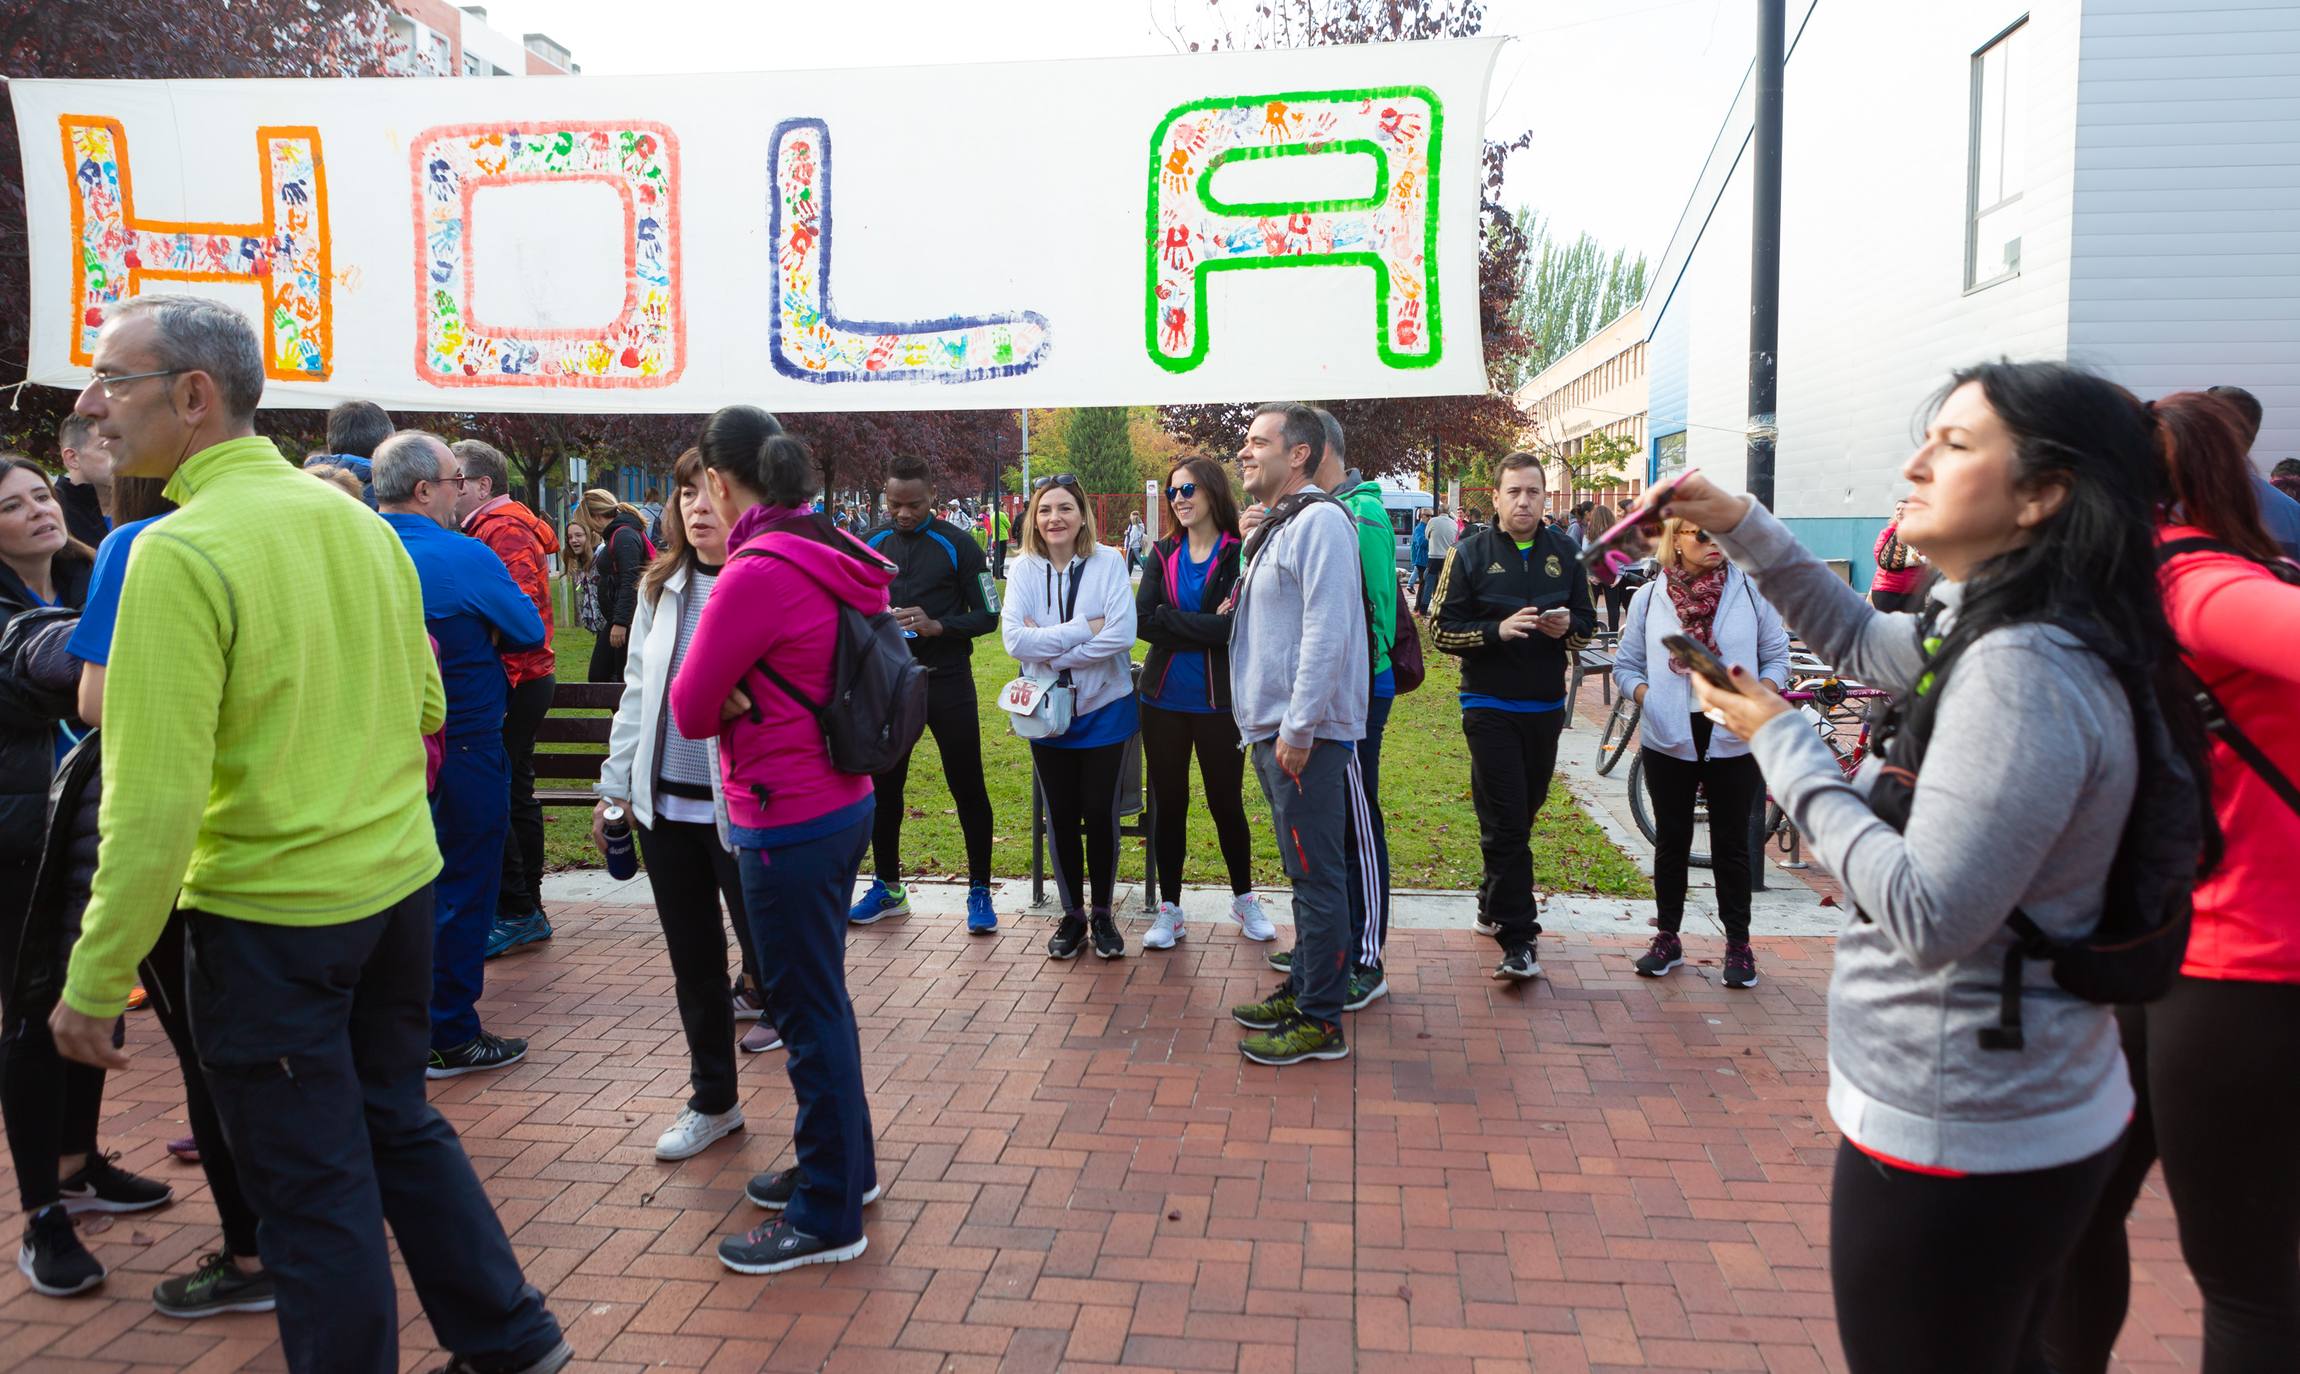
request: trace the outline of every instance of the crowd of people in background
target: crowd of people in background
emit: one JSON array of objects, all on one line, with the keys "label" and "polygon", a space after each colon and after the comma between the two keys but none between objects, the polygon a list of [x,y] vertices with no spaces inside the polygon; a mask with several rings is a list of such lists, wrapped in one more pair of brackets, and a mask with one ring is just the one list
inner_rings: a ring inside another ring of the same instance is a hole
[{"label": "crowd of people in background", "polygon": [[[593,681],[620,685],[591,833],[604,850],[628,827],[650,884],[688,1057],[691,1092],[654,1147],[675,1162],[745,1129],[738,1055],[779,1050],[797,1107],[790,1165],[748,1180],[762,1223],[716,1246],[727,1269],[761,1275],[861,1256],[881,1183],[845,952],[849,930],[912,915],[901,841],[918,735],[930,732],[966,847],[966,930],[999,934],[974,641],[993,633],[1018,669],[993,718],[1027,740],[1056,892],[1048,960],[1129,955],[1114,909],[1124,769],[1138,747],[1155,816],[1156,914],[1139,948],[1170,952],[1194,934],[1184,890],[1192,763],[1230,890],[1225,916],[1284,980],[1233,1011],[1245,1059],[1274,1066],[1347,1058],[1346,1018],[1383,998],[1392,888],[1380,775],[1390,711],[1423,681],[1422,637],[1454,658],[1482,867],[1476,917],[1507,983],[1541,974],[1531,831],[1553,780],[1573,653],[1613,626],[1615,685],[1643,708],[1640,747],[1656,810],[1656,930],[1633,972],[1657,980],[1683,965],[1688,856],[1700,807],[1709,814],[1727,989],[1753,989],[1751,816],[1768,792],[1843,886],[1851,912],[1830,973],[1829,1108],[1842,1133],[1829,1206],[1837,1320],[1851,1370],[2105,1369],[2125,1308],[2124,1214],[2159,1161],[2204,1302],[2207,1368],[2267,1371],[2300,1350],[2300,1195],[2278,1181],[2300,1138],[2300,1100],[2259,1077],[2300,1050],[2300,893],[2282,875],[2300,832],[2293,637],[2300,636],[2300,477],[2249,468],[2261,408],[2235,387],[2148,402],[2066,365],[1998,363],[1958,372],[1937,402],[1861,596],[1762,507],[1693,475],[1637,513],[1659,527],[1649,576],[1592,580],[1589,551],[1618,513],[1586,500],[1556,519],[1539,455],[1502,457],[1488,512],[1435,505],[1412,526],[1402,587],[1395,529],[1331,412],[1281,401],[1255,409],[1232,469],[1211,456],[1176,461],[1153,513],[1104,538],[1095,503],[1067,473],[1033,482],[1018,513],[942,500],[925,463],[896,454],[874,504],[820,505],[816,457],[768,412],[738,405],[709,417],[657,503],[587,490],[560,528],[516,498],[502,451],[407,428],[364,402],[339,405],[301,473],[252,428],[264,377],[256,335],[235,312],[189,297],[143,296],[111,312],[59,454],[65,478],[0,459],[0,1102],[27,1224],[19,1264],[40,1293],[68,1297],[106,1281],[69,1215],[167,1206],[172,1187],[122,1170],[102,1147],[104,1075],[126,1067],[123,1009],[148,1004],[181,1065],[191,1134],[168,1148],[205,1170],[221,1224],[215,1248],[153,1293],[164,1314],[276,1311],[290,1369],[397,1369],[387,1222],[453,1370],[550,1374],[573,1357],[424,1083],[519,1064],[527,1044],[484,1024],[486,960],[550,941],[534,748],[560,682],[552,568],[568,579]],[[1792,631],[1844,672],[1892,693],[1878,768],[1851,778],[1785,698]],[[2178,906],[2187,946],[2162,998],[2121,1009],[2066,985],[2070,963],[2126,950],[2100,934]],[[915,675],[919,720],[890,756],[857,763],[828,705],[876,645]],[[1286,951],[1256,889],[1244,785],[1249,764],[1278,835],[1295,931]],[[358,711],[304,709],[316,684],[361,683]]]}]

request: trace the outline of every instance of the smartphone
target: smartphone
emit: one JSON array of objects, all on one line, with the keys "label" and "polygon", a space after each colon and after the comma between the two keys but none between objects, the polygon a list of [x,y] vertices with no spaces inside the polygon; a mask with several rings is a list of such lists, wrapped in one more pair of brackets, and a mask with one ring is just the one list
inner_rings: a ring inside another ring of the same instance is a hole
[{"label": "smartphone", "polygon": [[1725,691],[1738,692],[1739,688],[1732,679],[1727,666],[1706,648],[1687,635],[1677,633],[1663,636],[1662,643],[1674,661],[1689,672],[1698,674],[1715,686]]},{"label": "smartphone", "polygon": [[1664,525],[1663,508],[1677,486],[1700,469],[1690,468],[1648,488],[1637,506],[1624,514],[1617,522],[1590,542],[1580,556],[1590,576],[1602,585],[1613,586],[1628,567],[1652,555]]}]

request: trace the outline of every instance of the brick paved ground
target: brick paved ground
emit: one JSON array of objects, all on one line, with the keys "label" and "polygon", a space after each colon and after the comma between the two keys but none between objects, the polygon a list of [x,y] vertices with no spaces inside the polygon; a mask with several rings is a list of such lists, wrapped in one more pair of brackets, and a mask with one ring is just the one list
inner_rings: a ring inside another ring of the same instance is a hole
[{"label": "brick paved ground", "polygon": [[[759,1216],[739,1195],[748,1174],[789,1162],[790,1101],[777,1053],[744,1064],[750,1132],[677,1166],[653,1161],[651,1142],[684,1097],[683,1052],[651,912],[627,907],[564,910],[556,943],[490,967],[489,1025],[534,1037],[530,1060],[509,1072],[437,1085],[527,1263],[588,1369],[935,1371],[1148,1369],[1294,1371],[1838,1370],[1825,1253],[1827,1169],[1835,1139],[1821,1113],[1826,941],[1759,940],[1764,985],[1730,996],[1700,968],[1658,984],[1629,975],[1627,940],[1548,942],[1546,980],[1519,992],[1485,979],[1492,947],[1468,932],[1404,931],[1393,947],[1393,997],[1351,1020],[1354,1059],[1279,1071],[1243,1063],[1223,1008],[1267,985],[1260,948],[1206,926],[1173,954],[1046,965],[1031,921],[987,943],[918,919],[856,933],[851,962],[888,1196],[872,1211],[865,1259],[768,1279],[729,1275],[710,1255],[717,1238]],[[132,1168],[175,1180],[184,1200],[90,1237],[113,1276],[102,1297],[64,1302],[33,1296],[12,1271],[0,1278],[0,1367],[43,1370],[279,1368],[270,1319],[245,1315],[177,1324],[148,1308],[149,1285],[214,1242],[213,1217],[193,1170],[164,1162],[160,1142],[181,1132],[180,1082],[153,1025],[138,1018],[135,1069],[115,1078],[106,1138]],[[2135,1223],[2136,1290],[2123,1353],[2135,1369],[2194,1368],[2197,1297],[2179,1262],[2165,1205],[2152,1194]],[[404,1367],[427,1367],[431,1333],[403,1289]]]}]

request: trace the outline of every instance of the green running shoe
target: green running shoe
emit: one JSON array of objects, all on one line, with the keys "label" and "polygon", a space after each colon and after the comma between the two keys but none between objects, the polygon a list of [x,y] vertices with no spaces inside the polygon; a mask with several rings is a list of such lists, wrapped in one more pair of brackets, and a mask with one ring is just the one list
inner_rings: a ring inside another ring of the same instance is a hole
[{"label": "green running shoe", "polygon": [[1282,987],[1264,1002],[1234,1006],[1230,1012],[1237,1023],[1253,1030],[1272,1030],[1298,1014],[1294,995],[1289,989]]},{"label": "green running shoe", "polygon": [[1313,1060],[1339,1060],[1349,1056],[1349,1048],[1339,1026],[1328,1029],[1296,1015],[1268,1032],[1247,1037],[1240,1042],[1240,1052],[1248,1059],[1259,1064],[1282,1066]]}]

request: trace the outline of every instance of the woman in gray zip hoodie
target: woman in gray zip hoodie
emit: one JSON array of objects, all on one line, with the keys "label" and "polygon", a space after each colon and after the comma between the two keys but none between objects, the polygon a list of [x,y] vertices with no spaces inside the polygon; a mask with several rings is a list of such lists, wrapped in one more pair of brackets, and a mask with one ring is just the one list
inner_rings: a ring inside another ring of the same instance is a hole
[{"label": "woman in gray zip hoodie", "polygon": [[1909,698],[1933,692],[1931,729],[1905,830],[1896,831],[1870,809],[1876,762],[1849,784],[1813,730],[1740,669],[1741,694],[1695,687],[1711,717],[1751,742],[1770,787],[1859,910],[1839,936],[1829,996],[1830,1112],[1844,1134],[1831,1191],[1831,1260],[1839,1327],[1851,1371],[2041,1371],[2044,1300],[2113,1166],[2135,1101],[2110,1009],[2063,993],[2041,961],[2024,966],[2025,1046],[1984,1049],[1981,1032],[1997,1023],[2010,913],[2017,907],[2056,939],[2093,930],[2139,774],[2133,717],[2117,671],[2149,673],[2173,648],[2154,589],[2150,518],[2158,492],[2152,417],[2122,388],[2058,364],[1993,364],[1958,373],[1903,474],[1915,485],[1900,533],[1941,572],[1928,642],[1919,616],[1874,611],[1764,510],[1695,476],[1669,498],[1670,511],[1707,527],[1812,647],[1851,676]]}]

